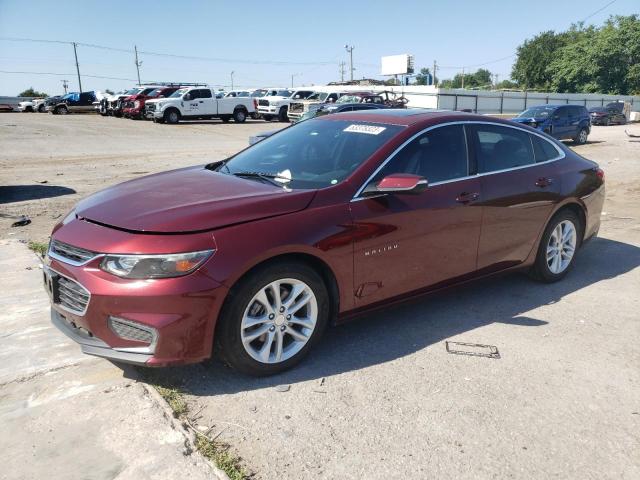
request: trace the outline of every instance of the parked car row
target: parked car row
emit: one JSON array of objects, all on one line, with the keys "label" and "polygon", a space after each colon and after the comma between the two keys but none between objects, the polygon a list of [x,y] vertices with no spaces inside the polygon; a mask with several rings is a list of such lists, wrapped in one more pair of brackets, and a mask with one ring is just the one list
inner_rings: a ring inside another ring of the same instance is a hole
[{"label": "parked car row", "polygon": [[571,140],[578,145],[586,143],[592,125],[609,125],[613,123],[625,124],[627,120],[625,115],[623,102],[612,102],[603,107],[597,107],[587,110],[585,106],[573,105],[556,105],[548,104],[531,107],[512,119],[515,122],[528,125],[544,132],[559,140]]}]

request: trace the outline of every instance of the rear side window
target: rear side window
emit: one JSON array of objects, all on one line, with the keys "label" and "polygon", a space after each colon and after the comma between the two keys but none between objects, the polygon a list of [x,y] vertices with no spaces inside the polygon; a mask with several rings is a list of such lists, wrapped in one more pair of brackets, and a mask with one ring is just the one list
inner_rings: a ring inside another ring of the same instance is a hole
[{"label": "rear side window", "polygon": [[548,161],[557,158],[559,154],[556,148],[548,141],[536,135],[531,135],[531,139],[533,144],[534,149],[535,159],[537,163]]},{"label": "rear side window", "polygon": [[476,148],[478,163],[478,173],[484,173],[514,168],[536,163],[531,140],[529,134],[517,129],[495,125],[475,125]]},{"label": "rear side window", "polygon": [[376,175],[375,181],[379,181],[386,176],[395,173],[407,173],[422,176],[430,183],[440,182],[468,176],[468,167],[467,150],[464,129],[463,125],[452,125],[433,129],[423,134],[409,143]]},{"label": "rear side window", "polygon": [[568,109],[567,107],[561,107],[556,110],[554,114],[554,118],[557,117],[562,118],[566,118],[569,116]]},{"label": "rear side window", "polygon": [[211,90],[207,89],[201,89],[200,92],[200,98],[212,98],[212,95]]},{"label": "rear side window", "polygon": [[189,91],[188,93],[189,93],[192,100],[199,98],[200,98],[200,90],[196,89]]}]

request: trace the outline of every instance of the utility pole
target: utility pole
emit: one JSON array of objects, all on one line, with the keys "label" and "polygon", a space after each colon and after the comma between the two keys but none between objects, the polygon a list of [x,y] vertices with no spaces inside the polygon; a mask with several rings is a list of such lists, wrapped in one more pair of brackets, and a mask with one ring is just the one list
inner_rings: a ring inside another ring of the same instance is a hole
[{"label": "utility pole", "polygon": [[67,94],[68,88],[68,80],[64,79],[65,80],[61,80],[65,94]]},{"label": "utility pole", "polygon": [[499,77],[499,74],[495,74],[495,83],[494,88],[497,88],[499,81],[498,82]]},{"label": "utility pole", "polygon": [[138,60],[138,57],[137,46],[134,45],[135,57],[135,63],[137,71],[138,86],[139,85],[141,84],[139,68],[141,66],[142,62]]},{"label": "utility pole", "polygon": [[350,55],[350,80],[353,81],[354,79],[353,55],[353,52],[354,46],[350,46],[347,44],[345,44],[345,48],[346,50]]},{"label": "utility pole", "polygon": [[437,86],[437,79],[436,81],[437,64],[436,60],[434,60],[433,65],[433,84],[436,88]]},{"label": "utility pole", "polygon": [[230,75],[231,79],[231,89],[233,92],[234,86],[234,71],[231,71]]},{"label": "utility pole", "polygon": [[301,73],[294,73],[292,74],[291,75],[291,88],[295,87],[294,86],[294,77],[296,77],[302,75]]},{"label": "utility pole", "polygon": [[341,82],[344,82],[344,77],[346,66],[345,62],[343,61],[342,60],[339,64],[339,70],[340,74]]},{"label": "utility pole", "polygon": [[76,42],[73,42],[74,53],[78,80],[80,93],[82,93],[82,89],[80,73],[78,61],[77,52],[77,46]]},{"label": "utility pole", "polygon": [[462,83],[461,88],[464,89],[465,70],[464,65],[462,68]]}]

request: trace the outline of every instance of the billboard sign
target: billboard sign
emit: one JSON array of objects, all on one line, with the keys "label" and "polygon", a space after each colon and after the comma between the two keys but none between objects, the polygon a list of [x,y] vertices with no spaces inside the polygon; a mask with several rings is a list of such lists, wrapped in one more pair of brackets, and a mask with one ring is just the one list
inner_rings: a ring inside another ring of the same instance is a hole
[{"label": "billboard sign", "polygon": [[381,57],[381,75],[395,75],[414,74],[414,59],[413,55],[405,54],[399,55],[387,56]]}]

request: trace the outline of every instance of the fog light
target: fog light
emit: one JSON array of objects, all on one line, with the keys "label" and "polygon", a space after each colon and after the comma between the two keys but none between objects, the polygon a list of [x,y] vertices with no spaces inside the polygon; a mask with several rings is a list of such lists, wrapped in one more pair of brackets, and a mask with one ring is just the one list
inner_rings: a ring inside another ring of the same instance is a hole
[{"label": "fog light", "polygon": [[114,317],[109,317],[108,321],[108,325],[112,332],[123,339],[140,342],[148,344],[148,347],[115,348],[116,350],[146,353],[154,353],[158,335],[155,328],[132,321]]}]

